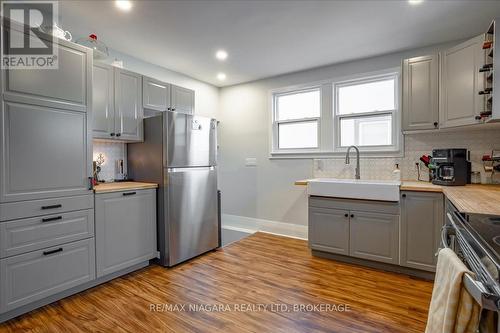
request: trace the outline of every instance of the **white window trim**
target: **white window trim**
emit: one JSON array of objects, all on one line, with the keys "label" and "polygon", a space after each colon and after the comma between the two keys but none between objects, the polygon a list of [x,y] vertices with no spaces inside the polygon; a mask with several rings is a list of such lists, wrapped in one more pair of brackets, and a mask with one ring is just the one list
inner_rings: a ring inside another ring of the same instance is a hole
[{"label": "white window trim", "polygon": [[[401,75],[400,68],[390,68],[385,70],[358,74],[340,78],[318,81],[269,90],[269,137],[270,159],[303,159],[326,158],[345,158],[346,148],[339,147],[335,147],[338,141],[337,136],[339,132],[336,128],[337,126],[334,115],[335,114],[334,105],[336,98],[334,98],[335,84],[352,81],[365,81],[366,79],[393,75],[397,75],[397,83],[396,100],[397,106],[393,123],[393,133],[397,148],[373,150],[377,146],[371,147],[362,147],[361,151],[364,158],[403,157],[404,138],[401,129],[401,105],[400,103],[402,91]],[[308,148],[298,149],[278,149],[278,131],[275,122],[276,117],[275,100],[275,96],[281,94],[291,93],[303,90],[309,90],[321,87],[320,94],[321,102],[318,129],[318,142],[319,148],[312,149]]]},{"label": "white window trim", "polygon": [[[348,147],[344,147],[340,145],[341,139],[341,132],[340,127],[341,119],[350,119],[371,116],[392,115],[392,145],[376,146],[360,146],[358,147],[361,152],[374,153],[400,153],[401,148],[400,146],[402,141],[401,136],[401,127],[400,92],[401,90],[399,69],[394,69],[386,72],[375,75],[366,75],[361,77],[358,75],[354,78],[346,79],[334,82],[333,87],[334,106],[333,110],[334,114],[334,152],[339,153],[345,153]],[[385,110],[362,113],[340,115],[338,104],[339,100],[338,96],[339,88],[349,86],[365,83],[382,81],[388,79],[395,79],[396,88],[394,94],[395,108],[391,110]]]}]

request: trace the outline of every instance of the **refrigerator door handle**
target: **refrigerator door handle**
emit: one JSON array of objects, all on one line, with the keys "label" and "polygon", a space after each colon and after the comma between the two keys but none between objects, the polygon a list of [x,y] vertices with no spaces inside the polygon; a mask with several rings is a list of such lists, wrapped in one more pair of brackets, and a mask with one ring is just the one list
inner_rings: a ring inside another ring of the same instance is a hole
[{"label": "refrigerator door handle", "polygon": [[199,171],[206,170],[215,170],[215,166],[206,166],[202,167],[181,167],[167,168],[168,173],[184,172],[188,171],[192,171],[201,170]]}]

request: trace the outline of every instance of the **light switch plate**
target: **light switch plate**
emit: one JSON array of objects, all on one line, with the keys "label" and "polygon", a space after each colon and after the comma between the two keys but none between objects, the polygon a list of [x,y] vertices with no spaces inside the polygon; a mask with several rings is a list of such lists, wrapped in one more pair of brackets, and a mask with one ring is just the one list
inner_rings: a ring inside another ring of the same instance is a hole
[{"label": "light switch plate", "polygon": [[255,158],[246,158],[245,161],[245,166],[257,166],[257,159]]}]

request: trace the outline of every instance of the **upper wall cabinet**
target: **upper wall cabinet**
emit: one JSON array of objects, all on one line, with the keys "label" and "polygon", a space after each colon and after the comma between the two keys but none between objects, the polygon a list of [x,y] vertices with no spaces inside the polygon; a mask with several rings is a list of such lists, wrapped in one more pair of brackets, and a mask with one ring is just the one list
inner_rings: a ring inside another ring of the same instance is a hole
[{"label": "upper wall cabinet", "polygon": [[439,86],[438,82],[439,76],[438,67],[439,69],[439,54],[433,54],[435,55],[423,56],[403,60],[403,130],[407,131],[412,130],[421,130],[438,128],[439,124],[439,101],[438,96]]},{"label": "upper wall cabinet", "polygon": [[166,111],[170,106],[170,85],[154,79],[143,76],[143,107],[146,109],[158,111]]},{"label": "upper wall cabinet", "polygon": [[194,91],[184,88],[178,86],[172,85],[171,88],[171,111],[181,112],[179,113],[194,114]]},{"label": "upper wall cabinet", "polygon": [[143,118],[142,95],[142,76],[138,74],[119,68],[115,68],[115,136],[120,139],[130,141],[134,141],[143,140]]},{"label": "upper wall cabinet", "polygon": [[453,127],[481,123],[480,113],[482,112],[483,104],[479,94],[482,89],[482,75],[478,72],[484,61],[484,53],[482,49],[482,45],[484,40],[484,36],[478,36],[443,52],[441,59],[441,81],[440,104],[440,127]]},{"label": "upper wall cabinet", "polygon": [[93,123],[93,138],[120,140],[125,141],[143,141],[143,118],[142,95],[142,76],[132,72],[100,63],[96,63],[93,68],[93,108],[94,112]]},{"label": "upper wall cabinet", "polygon": [[164,111],[172,111],[189,114],[194,114],[194,102],[195,92],[189,89],[169,84],[147,77],[143,77],[143,109],[163,112]]}]

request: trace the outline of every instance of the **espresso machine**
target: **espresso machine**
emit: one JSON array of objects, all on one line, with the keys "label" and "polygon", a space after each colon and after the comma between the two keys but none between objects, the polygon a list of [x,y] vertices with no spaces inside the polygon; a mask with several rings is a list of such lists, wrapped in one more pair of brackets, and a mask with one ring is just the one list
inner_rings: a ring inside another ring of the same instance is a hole
[{"label": "espresso machine", "polygon": [[434,149],[432,152],[431,164],[433,165],[432,174],[432,183],[438,185],[454,186],[465,185],[470,182],[471,164],[468,160],[468,153],[467,149]]}]

